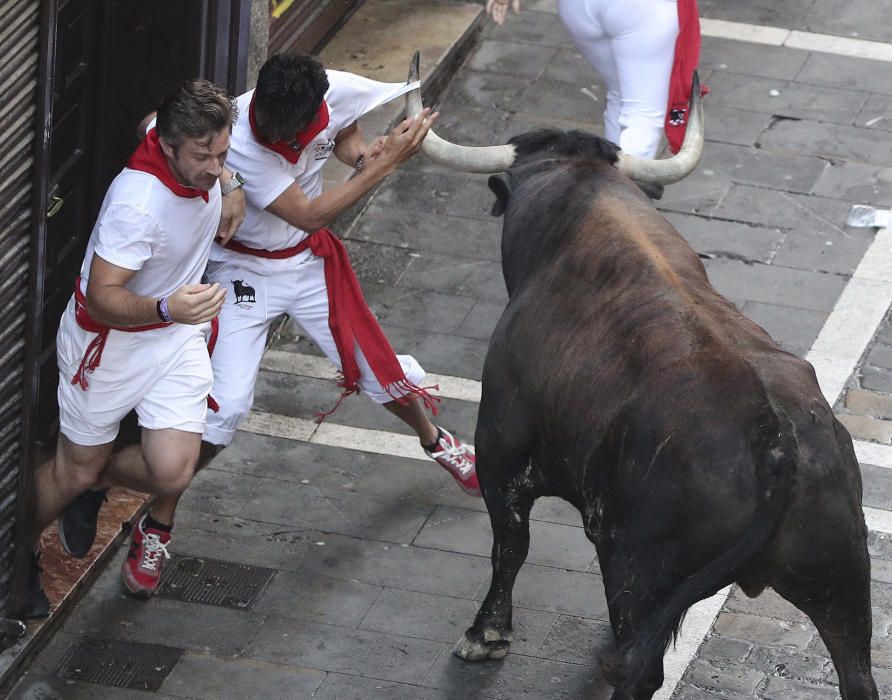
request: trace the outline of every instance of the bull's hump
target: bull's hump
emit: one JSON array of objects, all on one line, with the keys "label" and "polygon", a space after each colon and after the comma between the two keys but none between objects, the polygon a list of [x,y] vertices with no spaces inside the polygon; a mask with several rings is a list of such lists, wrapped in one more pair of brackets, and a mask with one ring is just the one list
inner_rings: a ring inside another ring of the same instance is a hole
[{"label": "bull's hump", "polygon": [[672,318],[686,318],[685,326],[696,336],[698,346],[708,338],[720,343],[728,342],[728,330],[738,328],[737,312],[732,312],[733,318],[728,317],[728,305],[711,286],[700,260],[681,235],[649,202],[633,197],[607,197],[594,201],[582,233],[590,238],[603,236],[609,238],[599,246],[601,251],[614,250],[615,259],[609,264],[627,270],[623,278],[635,280],[626,289],[638,304],[647,298],[672,310]]},{"label": "bull's hump", "polygon": [[691,303],[695,303],[690,290],[693,275],[699,276],[699,270],[690,268],[697,255],[691,250],[683,250],[686,246],[677,231],[648,203],[643,205],[637,198],[633,200],[602,197],[593,206],[588,223],[589,230],[602,231],[620,241],[626,251],[631,243],[639,253],[634,264],[647,264],[661,281]]}]

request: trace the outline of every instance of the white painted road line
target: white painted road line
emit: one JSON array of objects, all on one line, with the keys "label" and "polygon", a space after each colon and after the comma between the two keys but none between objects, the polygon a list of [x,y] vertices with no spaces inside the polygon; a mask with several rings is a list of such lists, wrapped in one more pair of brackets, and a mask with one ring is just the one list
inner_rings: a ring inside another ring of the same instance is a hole
[{"label": "white painted road line", "polygon": [[[268,350],[264,355],[261,364],[262,369],[318,379],[333,380],[336,375],[336,370],[330,361],[324,357],[284,351]],[[439,386],[435,394],[443,398],[475,402],[479,404],[481,392],[479,381],[460,377],[427,373],[424,382],[425,386]]]},{"label": "white painted road line", "polygon": [[887,43],[758,25],[715,19],[701,18],[701,35],[705,37],[718,38],[774,46],[791,48],[850,57],[892,62],[892,45]]},{"label": "white painted road line", "polygon": [[775,46],[783,46],[790,34],[790,30],[786,29],[716,19],[700,18],[701,36]]},{"label": "white painted road line", "polygon": [[892,62],[892,45],[887,43],[837,36],[796,31],[792,31],[784,44],[786,47],[833,54],[842,56]]},{"label": "white painted road line", "polygon": [[888,229],[879,229],[874,239],[842,293],[806,358],[814,365],[820,385],[827,401],[833,406],[841,395],[859,360],[883,319],[892,299],[892,231]]},{"label": "white painted road line", "polygon": [[317,429],[310,441],[313,444],[352,449],[358,444],[362,445],[363,451],[386,455],[423,460],[429,460],[415,435],[407,435],[334,424],[326,420]]},{"label": "white painted road line", "polygon": [[243,431],[266,436],[282,438],[315,444],[412,459],[429,460],[415,436],[362,428],[333,423],[327,420],[319,424],[312,420],[256,411],[251,411],[240,427]]},{"label": "white painted road line", "polygon": [[[689,608],[676,643],[671,645],[664,656],[664,684],[654,696],[652,700],[668,700],[683,676],[703,641],[706,633],[701,633],[704,629],[708,632],[730,593],[731,588],[729,585],[710,598],[700,601]],[[688,629],[692,630],[692,634],[685,634]]]},{"label": "white painted road line", "polygon": [[860,440],[853,440],[856,456],[860,464],[868,464],[880,467],[888,468],[892,468],[892,446]]},{"label": "white painted road line", "polygon": [[892,512],[885,510],[878,509],[870,507],[863,507],[866,523],[869,530],[880,533],[887,534],[892,534]]}]

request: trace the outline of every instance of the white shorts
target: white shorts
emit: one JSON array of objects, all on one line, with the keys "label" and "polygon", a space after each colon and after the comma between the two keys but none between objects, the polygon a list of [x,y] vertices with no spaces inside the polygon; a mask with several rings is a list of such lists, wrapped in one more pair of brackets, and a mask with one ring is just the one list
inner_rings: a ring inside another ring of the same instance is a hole
[{"label": "white shorts", "polygon": [[606,110],[604,114],[605,138],[620,146],[626,154],[643,158],[653,158],[659,149],[668,105],[668,94],[678,32],[678,10],[676,0],[559,0],[558,9],[561,20],[579,50],[601,75],[607,86]]},{"label": "white shorts", "polygon": [[130,410],[136,409],[140,426],[153,430],[173,428],[187,432],[203,433],[207,409],[207,397],[212,387],[212,374],[206,341],[209,324],[194,326],[178,324],[165,328],[133,333],[111,330],[103,350],[100,365],[91,373],[87,373],[88,389],[72,384],[87,347],[97,335],[79,327],[75,321],[73,299],[63,315],[57,335],[57,355],[60,374],[58,393],[61,432],[75,444],[88,446],[111,443],[117,435],[120,422]]},{"label": "white shorts", "polygon": [[[219,413],[209,412],[203,440],[218,445],[229,445],[235,431],[252,407],[256,379],[271,323],[284,312],[307,333],[339,370],[341,363],[328,322],[329,303],[324,274],[324,259],[312,255],[291,268],[265,267],[263,258],[233,254],[238,259],[231,262],[210,262],[207,271],[209,281],[218,283],[227,289],[227,297],[220,315],[220,331],[212,358],[214,377],[213,396],[220,406]],[[365,358],[357,347],[356,357],[360,372],[359,384],[362,392],[381,405],[393,400],[376,379]],[[397,355],[403,371],[411,383],[420,385],[426,375],[413,356]]]}]

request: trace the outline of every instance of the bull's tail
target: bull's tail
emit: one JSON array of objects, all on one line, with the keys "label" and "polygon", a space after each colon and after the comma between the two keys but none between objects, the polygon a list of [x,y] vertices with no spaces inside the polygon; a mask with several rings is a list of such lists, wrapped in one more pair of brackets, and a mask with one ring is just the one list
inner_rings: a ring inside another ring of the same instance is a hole
[{"label": "bull's tail", "polygon": [[799,457],[798,445],[794,425],[783,412],[777,412],[769,406],[759,422],[759,431],[753,442],[752,455],[757,477],[757,499],[752,521],[742,538],[733,546],[681,583],[662,609],[631,639],[614,652],[601,657],[602,670],[609,683],[628,692],[640,688],[657,676],[652,665],[661,661],[671,639],[675,638],[687,609],[696,602],[712,595],[735,580],[741,569],[759,553],[774,534],[784,515]]}]

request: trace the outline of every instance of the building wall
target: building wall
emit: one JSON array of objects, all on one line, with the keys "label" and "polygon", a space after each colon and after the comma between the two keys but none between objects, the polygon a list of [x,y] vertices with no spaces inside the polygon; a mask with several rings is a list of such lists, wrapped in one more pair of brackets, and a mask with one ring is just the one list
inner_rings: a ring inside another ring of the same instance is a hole
[{"label": "building wall", "polygon": [[249,90],[256,85],[257,76],[262,65],[266,59],[269,40],[269,0],[252,0],[250,22],[250,33],[247,78],[247,86]]},{"label": "building wall", "polygon": [[4,60],[0,67],[0,216],[0,333],[0,617],[12,617],[16,595],[14,570],[15,536],[23,514],[20,499],[23,451],[22,427],[23,423],[24,367],[29,259],[32,252],[30,235],[33,205],[32,176],[34,165],[35,119],[38,73],[40,13],[39,0],[0,0],[0,44],[4,50]]}]

